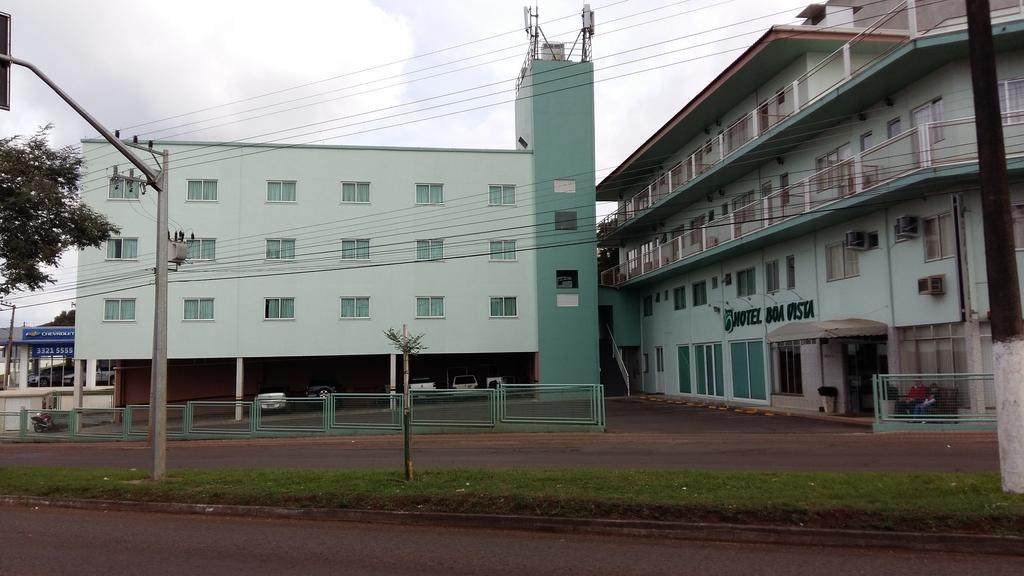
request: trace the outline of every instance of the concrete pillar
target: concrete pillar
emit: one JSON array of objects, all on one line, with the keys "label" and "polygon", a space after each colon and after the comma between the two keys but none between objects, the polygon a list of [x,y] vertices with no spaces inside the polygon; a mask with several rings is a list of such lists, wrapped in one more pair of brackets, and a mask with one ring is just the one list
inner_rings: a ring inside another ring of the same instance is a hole
[{"label": "concrete pillar", "polygon": [[[981,341],[981,335],[980,322],[976,319],[971,319],[965,322],[964,328],[966,361],[966,372],[973,374],[979,374],[985,372]],[[968,389],[970,412],[974,414],[984,414],[986,410],[985,389],[986,384],[993,386],[993,382],[978,379],[974,379],[968,382]]]},{"label": "concrete pillar", "polygon": [[83,361],[79,359],[74,359],[74,366],[73,389],[73,408],[83,408],[83,371],[84,365]]},{"label": "concrete pillar", "polygon": [[244,358],[238,357],[236,361],[235,388],[235,398],[237,403],[235,410],[235,421],[241,421],[243,415],[242,412],[242,406],[240,403],[244,398]]},{"label": "concrete pillar", "polygon": [[95,388],[96,386],[97,367],[98,361],[97,359],[86,359],[86,379],[85,383],[87,388]]},{"label": "concrete pillar", "polygon": [[389,392],[394,393],[396,390],[396,365],[397,359],[395,353],[392,353],[389,355],[390,359],[390,373],[389,388]]},{"label": "concrete pillar", "polygon": [[27,381],[30,363],[30,359],[29,354],[30,350],[30,346],[24,345],[17,346],[18,362],[17,387],[23,389],[27,388],[28,383]]}]

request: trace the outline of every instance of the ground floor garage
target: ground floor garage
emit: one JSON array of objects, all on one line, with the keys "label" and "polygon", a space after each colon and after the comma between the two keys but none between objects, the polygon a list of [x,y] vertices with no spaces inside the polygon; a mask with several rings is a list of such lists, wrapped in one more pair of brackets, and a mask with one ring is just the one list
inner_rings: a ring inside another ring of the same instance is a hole
[{"label": "ground floor garage", "polygon": [[[168,402],[173,403],[194,400],[227,400],[237,398],[250,398],[262,392],[282,391],[291,396],[303,396],[321,390],[340,392],[383,392],[400,389],[403,381],[402,358],[397,354],[335,356],[191,359],[173,359],[168,361]],[[484,386],[489,379],[500,378],[506,382],[528,383],[536,381],[537,354],[532,352],[483,354],[420,354],[411,359],[409,377],[432,382],[439,389],[449,387],[454,376],[471,374]],[[117,366],[115,406],[149,403],[151,373],[149,360],[121,360]]]}]

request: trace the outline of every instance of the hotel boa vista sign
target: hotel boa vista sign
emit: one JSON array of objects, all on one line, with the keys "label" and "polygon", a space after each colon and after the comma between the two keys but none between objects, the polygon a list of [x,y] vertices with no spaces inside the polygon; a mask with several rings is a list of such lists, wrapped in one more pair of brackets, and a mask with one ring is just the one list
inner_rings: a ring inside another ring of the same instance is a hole
[{"label": "hotel boa vista sign", "polygon": [[75,331],[73,327],[41,327],[39,328],[24,328],[22,334],[22,341],[31,344],[31,353],[32,357],[49,356],[57,356],[74,357],[74,343]]},{"label": "hotel boa vista sign", "polygon": [[725,310],[723,320],[725,332],[730,333],[736,328],[746,326],[769,325],[781,322],[789,322],[815,318],[814,300],[802,301],[772,305],[762,308],[755,308],[744,310]]}]

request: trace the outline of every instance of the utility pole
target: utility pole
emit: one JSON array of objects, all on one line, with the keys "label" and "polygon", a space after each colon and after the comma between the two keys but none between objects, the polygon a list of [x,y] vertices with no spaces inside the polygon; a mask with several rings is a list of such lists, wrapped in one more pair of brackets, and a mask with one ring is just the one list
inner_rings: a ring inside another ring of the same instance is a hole
[{"label": "utility pole", "polygon": [[[15,304],[3,302],[0,305],[9,306],[11,309],[11,318],[9,327],[8,338],[5,347],[5,361],[4,384],[4,389],[10,388],[10,378],[11,358],[13,343],[13,334],[16,306]],[[23,371],[26,368],[22,367]]]},{"label": "utility pole", "polygon": [[[166,334],[167,286],[167,259],[169,239],[167,235],[167,162],[170,154],[165,150],[163,154],[164,166],[158,174],[129,149],[130,145],[121,141],[90,114],[44,73],[28,61],[12,57],[7,50],[0,50],[0,64],[21,66],[30,70],[48,86],[119,152],[143,173],[148,184],[158,192],[157,251],[153,359],[152,371],[154,375],[150,425],[152,436],[153,461],[152,480],[164,479],[166,456],[166,361],[167,339]],[[9,27],[11,19],[5,14],[0,14],[0,26]]]},{"label": "utility pole", "polygon": [[978,149],[986,262],[993,348],[997,427],[1000,458],[1002,487],[1005,492],[1024,493],[1024,331],[1010,207],[1006,165],[989,4],[988,0],[966,0],[972,81]]}]

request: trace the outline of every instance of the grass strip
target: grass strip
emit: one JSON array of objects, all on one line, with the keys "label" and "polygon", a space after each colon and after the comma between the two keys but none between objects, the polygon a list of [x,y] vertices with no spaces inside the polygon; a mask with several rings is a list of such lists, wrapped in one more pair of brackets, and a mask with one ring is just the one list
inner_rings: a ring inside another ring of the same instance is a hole
[{"label": "grass strip", "polygon": [[885,473],[777,473],[680,470],[480,470],[476,469],[421,471],[414,483],[404,483],[400,471],[342,471],[258,469],[172,470],[169,482],[147,482],[147,471],[130,469],[0,467],[0,494],[44,497],[54,499],[95,499],[192,503],[526,515],[578,518],[602,518],[712,522],[856,529],[1024,535],[1024,496],[1002,493],[997,474]]}]

